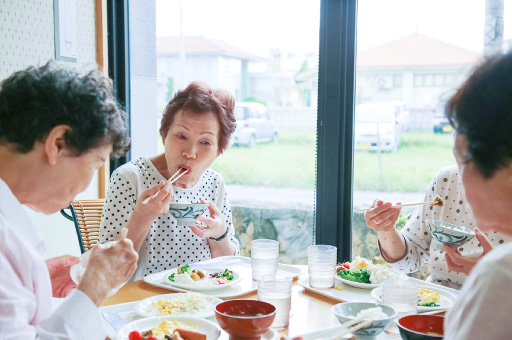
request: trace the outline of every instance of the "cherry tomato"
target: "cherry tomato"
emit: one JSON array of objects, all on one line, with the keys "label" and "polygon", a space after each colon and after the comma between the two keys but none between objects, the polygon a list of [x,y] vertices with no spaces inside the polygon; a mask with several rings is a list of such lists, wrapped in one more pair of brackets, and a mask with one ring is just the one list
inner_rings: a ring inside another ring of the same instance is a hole
[{"label": "cherry tomato", "polygon": [[154,336],[150,336],[145,339],[147,340],[158,340],[160,339]]},{"label": "cherry tomato", "polygon": [[142,340],[143,337],[142,333],[136,330],[135,330],[129,333],[129,340]]},{"label": "cherry tomato", "polygon": [[337,272],[340,272],[338,271],[346,269],[349,270],[350,268],[350,266],[348,262],[347,262],[345,263],[344,263],[337,267]]}]

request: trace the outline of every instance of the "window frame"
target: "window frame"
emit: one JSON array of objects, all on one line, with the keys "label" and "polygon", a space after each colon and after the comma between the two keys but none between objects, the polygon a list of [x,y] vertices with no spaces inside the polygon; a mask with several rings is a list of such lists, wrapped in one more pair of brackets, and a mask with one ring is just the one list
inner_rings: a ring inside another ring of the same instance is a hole
[{"label": "window frame", "polygon": [[[319,73],[318,86],[317,143],[317,174],[315,224],[315,243],[336,245],[338,249],[338,260],[351,260],[353,210],[354,120],[356,57],[357,0],[321,0],[320,15]],[[130,78],[128,0],[107,0],[108,30],[108,49],[109,75],[114,83],[114,89],[130,120]],[[110,171],[131,160],[128,152],[124,157],[111,162]]]},{"label": "window frame", "polygon": [[316,244],[329,244],[337,246],[338,256],[338,261],[351,260],[352,250],[353,199],[354,131],[355,80],[356,68],[356,54],[357,0],[322,0],[320,11],[319,80],[318,89],[317,146],[317,172],[315,238]]},{"label": "window frame", "polygon": [[[130,64],[129,41],[129,23],[128,0],[107,0],[107,23],[108,45],[108,76],[112,79],[113,83],[114,92],[119,103],[124,109],[128,116],[128,136],[131,136],[130,84]],[[129,151],[124,155],[110,161],[110,176],[115,169],[131,160],[131,152]]]}]

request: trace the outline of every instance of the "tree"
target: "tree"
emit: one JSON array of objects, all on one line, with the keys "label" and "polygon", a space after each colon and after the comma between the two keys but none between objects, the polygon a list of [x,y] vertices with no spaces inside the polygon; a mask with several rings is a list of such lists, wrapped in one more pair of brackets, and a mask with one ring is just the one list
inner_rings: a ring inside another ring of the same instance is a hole
[{"label": "tree", "polygon": [[169,77],[167,83],[167,91],[166,100],[169,101],[171,100],[174,95],[174,81],[172,77]]},{"label": "tree", "polygon": [[491,55],[502,52],[504,25],[504,0],[486,0],[485,5],[485,24],[484,47],[484,55]]}]

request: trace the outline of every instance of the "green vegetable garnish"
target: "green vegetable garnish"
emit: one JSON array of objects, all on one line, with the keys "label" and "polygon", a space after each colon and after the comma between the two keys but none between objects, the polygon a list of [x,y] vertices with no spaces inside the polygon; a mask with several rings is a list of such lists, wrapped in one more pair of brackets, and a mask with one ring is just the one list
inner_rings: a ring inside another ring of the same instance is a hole
[{"label": "green vegetable garnish", "polygon": [[169,280],[174,282],[175,280],[175,273],[172,273],[168,278]]},{"label": "green vegetable garnish", "polygon": [[220,272],[218,273],[216,277],[217,278],[225,278],[229,280],[233,280],[234,279],[234,275],[227,269],[224,270],[226,271]]},{"label": "green vegetable garnish", "polygon": [[354,272],[350,272],[350,270],[346,269],[342,270],[340,270],[337,275],[342,278],[351,281],[363,283],[370,283],[370,272],[366,269],[362,269],[359,271]]},{"label": "green vegetable garnish", "polygon": [[179,274],[183,274],[186,273],[191,274],[192,272],[192,268],[188,265],[184,265],[180,267]]},{"label": "green vegetable garnish", "polygon": [[436,307],[440,305],[434,301],[427,301],[425,302],[419,303],[419,306],[432,307]]}]

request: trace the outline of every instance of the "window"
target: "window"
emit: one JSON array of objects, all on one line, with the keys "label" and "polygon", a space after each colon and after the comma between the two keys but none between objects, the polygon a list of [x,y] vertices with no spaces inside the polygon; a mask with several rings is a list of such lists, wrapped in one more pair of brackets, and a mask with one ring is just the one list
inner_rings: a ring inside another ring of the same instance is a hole
[{"label": "window", "polygon": [[402,87],[402,81],[403,83],[402,75],[400,74],[396,74],[394,75],[393,76],[393,86],[396,87]]},{"label": "window", "polygon": [[[395,203],[421,202],[432,178],[443,168],[455,164],[451,149],[452,137],[440,124],[447,124],[443,119],[443,107],[450,94],[463,82],[476,63],[482,58],[484,51],[491,54],[504,49],[511,38],[510,14],[505,13],[505,34],[496,40],[504,44],[498,45],[484,41],[484,32],[486,13],[484,0],[470,2],[459,0],[440,1],[424,0],[417,1],[397,0],[386,1],[372,0],[359,0],[358,5],[357,45],[358,49],[356,69],[358,89],[355,112],[355,133],[353,205],[355,209],[370,207],[376,198]],[[353,216],[353,245],[352,254],[374,259],[379,255],[376,233],[367,227],[362,214],[356,212]],[[364,80],[370,76],[400,69],[403,75],[398,91],[378,91]],[[384,113],[385,102],[403,103],[403,113],[393,126],[385,127],[380,118]],[[381,113],[368,116],[364,123],[358,123],[358,113],[365,105],[379,108]],[[403,208],[403,212],[396,225],[399,229],[404,225],[413,209]],[[453,25],[453,18],[457,18],[457,25]],[[500,13],[487,13],[490,17]],[[463,8],[464,16],[459,15]]]},{"label": "window", "polygon": [[[170,1],[156,0],[156,24],[157,65],[171,64],[170,68],[158,68],[159,80],[158,105],[160,113],[167,103],[166,78],[174,79],[174,90],[183,88],[194,79],[204,81],[214,88],[226,89],[236,97],[235,111],[238,126],[233,136],[232,146],[216,159],[212,166],[226,181],[236,232],[240,242],[242,255],[249,255],[250,241],[257,238],[279,239],[281,246],[281,261],[287,263],[307,263],[307,246],[315,242],[315,185],[318,58],[320,7],[320,1],[305,2],[298,5],[294,0],[273,1],[265,0],[252,4],[235,0],[206,1],[202,0]],[[293,16],[281,15],[293,11]]]},{"label": "window", "polygon": [[415,74],[414,77],[414,86],[417,87],[421,87],[425,85],[425,79],[424,75],[420,74]]}]

